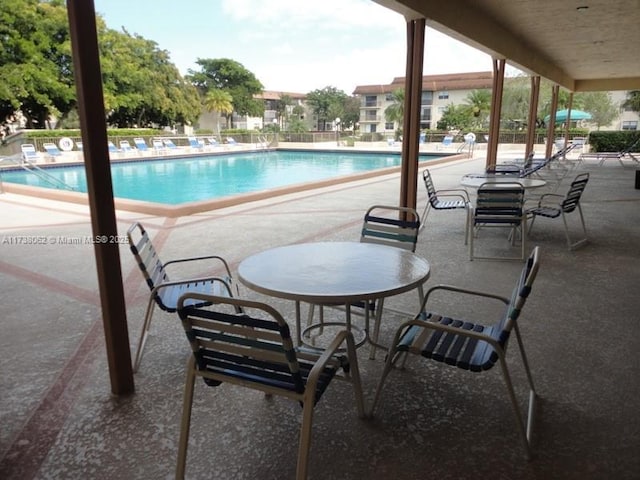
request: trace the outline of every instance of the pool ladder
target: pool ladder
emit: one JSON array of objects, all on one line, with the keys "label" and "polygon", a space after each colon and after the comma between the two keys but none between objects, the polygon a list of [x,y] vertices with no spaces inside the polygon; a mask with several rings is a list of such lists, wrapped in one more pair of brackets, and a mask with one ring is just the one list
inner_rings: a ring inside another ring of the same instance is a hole
[{"label": "pool ladder", "polygon": [[56,188],[60,189],[64,189],[72,191],[76,191],[76,189],[63,181],[50,174],[40,167],[23,158],[19,164],[21,168],[35,175],[43,181]]},{"label": "pool ladder", "polygon": [[258,141],[256,145],[257,148],[265,149],[265,150],[269,148],[269,142],[266,136],[258,136],[257,139]]}]

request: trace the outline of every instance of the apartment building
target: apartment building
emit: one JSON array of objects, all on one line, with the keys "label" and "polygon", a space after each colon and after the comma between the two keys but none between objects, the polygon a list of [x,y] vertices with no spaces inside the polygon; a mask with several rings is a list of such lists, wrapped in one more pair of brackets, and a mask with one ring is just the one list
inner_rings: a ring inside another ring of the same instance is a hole
[{"label": "apartment building", "polygon": [[[449,74],[423,76],[420,125],[420,129],[435,129],[447,106],[465,104],[468,94],[475,90],[483,89],[492,90],[492,71]],[[306,94],[293,92],[265,91],[255,97],[264,101],[265,109],[263,117],[253,117],[232,115],[232,128],[252,130],[262,130],[266,125],[277,124],[283,130],[287,129],[287,120],[291,119],[296,106],[301,106],[303,111],[297,119],[304,122],[310,131],[318,128],[312,112],[307,107],[305,101]],[[388,85],[362,85],[355,88],[353,95],[361,98],[359,127],[360,133],[378,133],[392,135],[399,125],[386,121],[384,110],[394,103],[393,92],[405,88],[405,77],[397,77]],[[612,101],[620,107],[620,114],[609,126],[601,126],[600,130],[640,130],[640,114],[621,106],[627,98],[628,91],[610,92]],[[216,130],[218,120],[216,112],[203,112],[199,122],[199,128]],[[283,96],[289,97],[293,102],[286,107],[286,113],[279,110],[279,103]],[[226,127],[226,121],[222,118],[221,127]]]},{"label": "apartment building", "polygon": [[[474,90],[483,89],[492,90],[492,72],[476,72],[474,73],[464,73],[423,76],[420,125],[420,129],[435,129],[438,122],[442,116],[446,107],[450,104],[458,105],[466,103],[467,95]],[[393,92],[405,87],[405,77],[396,77],[389,85],[369,85],[357,86],[353,94],[361,98],[360,121],[360,133],[386,133],[390,134],[395,131],[398,125],[385,120],[385,109],[393,103]],[[620,106],[620,114],[609,126],[600,126],[600,130],[640,130],[640,114],[622,106],[628,96],[628,91],[611,91],[610,95],[613,103]]]},{"label": "apartment building", "polygon": [[[469,93],[475,90],[492,88],[492,72],[474,72],[423,76],[420,125],[420,129],[435,129],[437,123],[448,104],[462,104]],[[365,133],[390,133],[396,131],[397,125],[392,122],[386,122],[384,110],[393,103],[393,92],[405,88],[405,77],[396,77],[389,85],[369,85],[357,86],[353,94],[361,98],[360,122],[360,132]]]},{"label": "apartment building", "polygon": [[[265,90],[260,94],[253,96],[257,99],[263,100],[265,107],[263,117],[258,117],[240,116],[234,113],[232,117],[232,122],[233,128],[252,130],[261,130],[265,125],[277,124],[282,130],[287,128],[286,122],[294,113],[295,106],[300,106],[304,108],[304,113],[300,114],[299,120],[305,121],[308,117],[311,120],[304,102],[306,95],[302,93],[291,92],[269,91]],[[284,111],[280,110],[280,102],[286,95],[292,102],[287,105]]]}]

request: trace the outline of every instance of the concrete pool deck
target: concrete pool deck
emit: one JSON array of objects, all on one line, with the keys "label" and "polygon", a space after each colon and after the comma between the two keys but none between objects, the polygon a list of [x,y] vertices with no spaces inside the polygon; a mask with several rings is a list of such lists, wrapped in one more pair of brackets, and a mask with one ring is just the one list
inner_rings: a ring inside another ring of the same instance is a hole
[{"label": "concrete pool deck", "polygon": [[[525,460],[498,371],[475,375],[414,359],[405,370],[391,374],[379,412],[371,422],[357,419],[348,385],[332,385],[316,409],[310,463],[310,479],[368,480],[441,478],[568,479],[635,479],[640,468],[640,380],[637,369],[640,262],[640,191],[633,188],[635,168],[622,168],[617,162],[600,167],[587,163],[576,168],[592,175],[582,201],[590,242],[576,252],[567,251],[561,221],[537,221],[528,243],[541,246],[542,266],[520,322],[532,371],[541,398],[534,431],[534,461]],[[188,346],[176,318],[157,310],[133,396],[114,398],[110,393],[93,250],[87,206],[8,193],[0,195],[0,296],[3,306],[0,381],[0,478],[7,479],[130,479],[171,478],[174,471]],[[398,204],[400,175],[395,173],[178,217],[117,211],[118,232],[124,234],[133,221],[143,222],[164,260],[210,253],[222,254],[234,269],[245,256],[274,246],[311,241],[357,240],[365,208],[376,203]],[[294,477],[300,410],[297,404],[232,387],[208,388],[197,384],[186,478],[221,479],[278,479]],[[432,275],[426,286],[448,283],[509,295],[521,266],[518,262],[469,261],[464,243],[464,212],[431,212],[416,251],[431,263]],[[127,245],[120,248],[130,339],[135,344],[149,294]],[[480,156],[429,167],[438,188],[458,188],[461,175],[482,170],[485,160]],[[366,347],[358,351],[366,401],[370,403],[383,362],[383,354],[370,361]],[[242,295],[272,304],[288,318],[293,318],[293,304],[259,295],[241,286]],[[518,397],[523,398],[523,370],[516,355],[509,355]],[[473,318],[491,309],[462,301],[454,307]],[[387,303],[405,309],[414,307],[415,295],[411,291]],[[401,319],[391,316],[383,320],[382,338],[388,341]],[[17,238],[44,239],[40,244],[18,243]],[[419,188],[419,208],[424,207],[425,193]],[[519,155],[515,150],[503,152],[505,159]]]}]

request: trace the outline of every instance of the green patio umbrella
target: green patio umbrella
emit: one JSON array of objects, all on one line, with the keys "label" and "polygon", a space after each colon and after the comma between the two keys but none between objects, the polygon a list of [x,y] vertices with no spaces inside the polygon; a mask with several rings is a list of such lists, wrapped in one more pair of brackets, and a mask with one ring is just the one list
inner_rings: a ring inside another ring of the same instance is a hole
[{"label": "green patio umbrella", "polygon": [[[570,117],[571,121],[588,120],[592,118],[591,114],[587,112],[579,110],[571,110],[571,113]],[[568,109],[565,109],[557,111],[556,116],[556,122],[566,122],[568,114]],[[548,123],[550,119],[550,114],[544,117],[545,124]]]}]

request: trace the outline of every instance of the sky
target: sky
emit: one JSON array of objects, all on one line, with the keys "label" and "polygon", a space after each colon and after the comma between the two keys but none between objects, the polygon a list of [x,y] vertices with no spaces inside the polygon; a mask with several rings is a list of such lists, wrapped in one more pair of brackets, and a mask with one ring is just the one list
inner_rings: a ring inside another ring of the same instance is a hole
[{"label": "sky", "polygon": [[[406,22],[402,16],[369,0],[212,0],[94,0],[96,11],[105,21],[109,28],[140,35],[146,39],[155,41],[160,49],[169,51],[172,61],[183,75],[190,69],[198,70],[197,58],[229,58],[239,62],[259,79],[266,90],[306,93],[329,86],[335,87],[350,95],[358,85],[390,84],[395,77],[405,76],[406,46]],[[483,53],[427,27],[425,44],[424,75],[435,74],[486,71],[492,71],[491,57]]]}]

